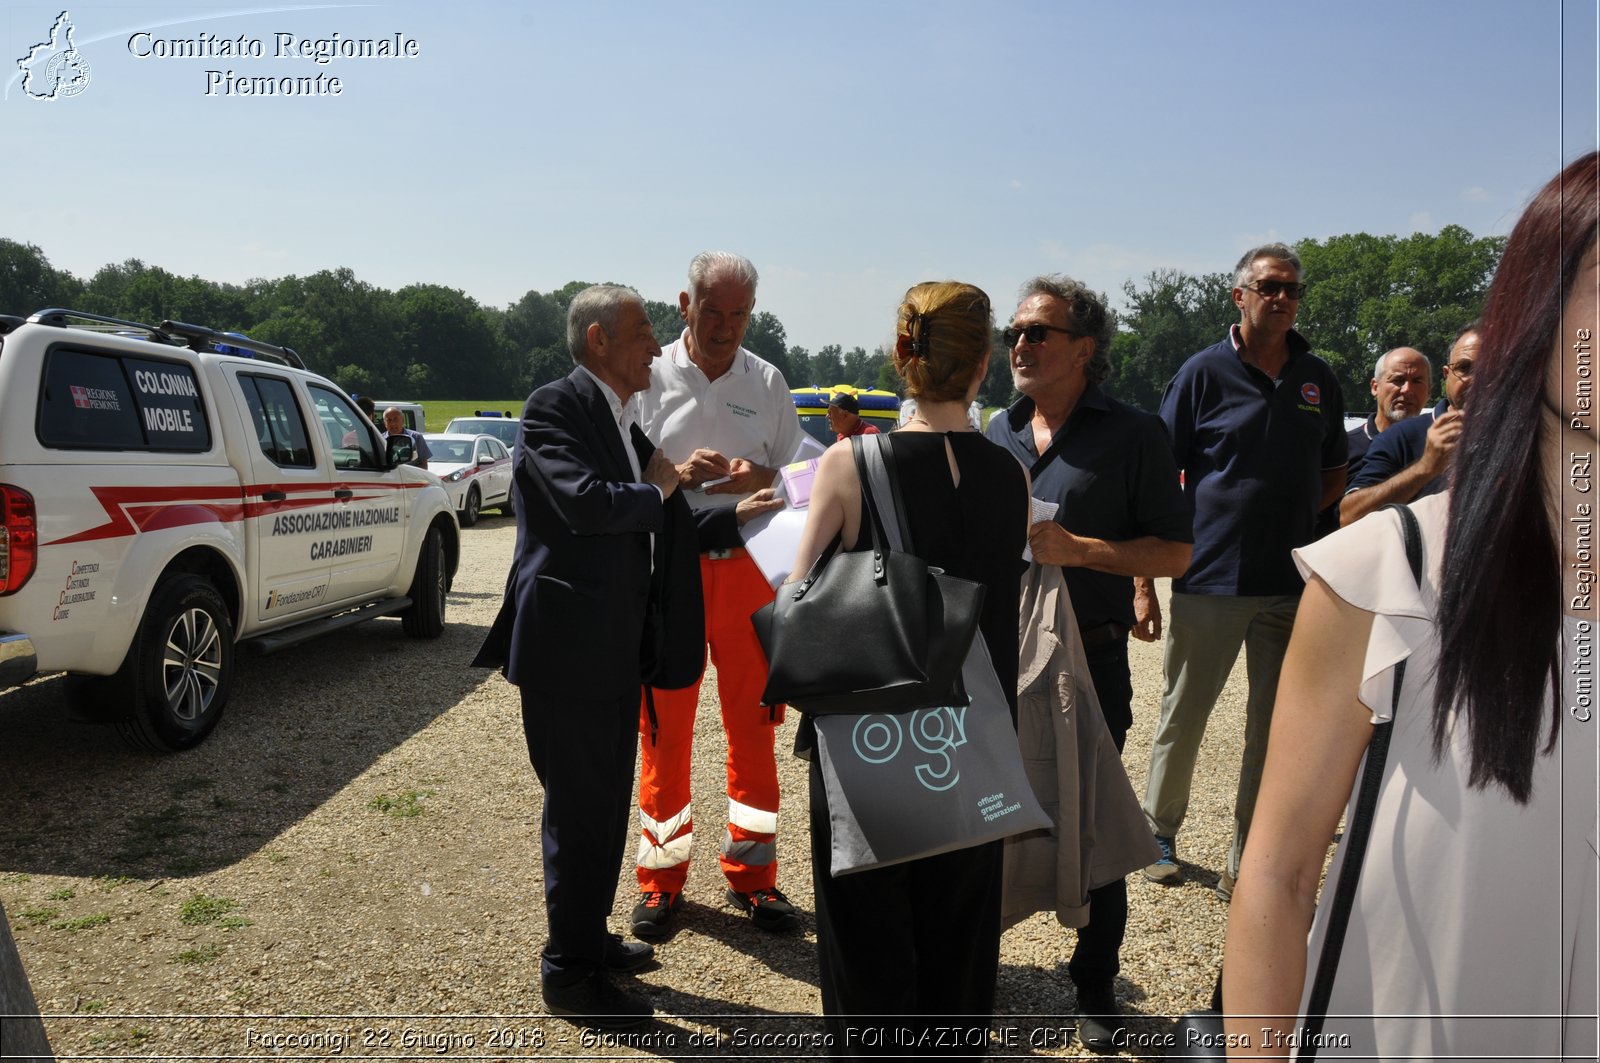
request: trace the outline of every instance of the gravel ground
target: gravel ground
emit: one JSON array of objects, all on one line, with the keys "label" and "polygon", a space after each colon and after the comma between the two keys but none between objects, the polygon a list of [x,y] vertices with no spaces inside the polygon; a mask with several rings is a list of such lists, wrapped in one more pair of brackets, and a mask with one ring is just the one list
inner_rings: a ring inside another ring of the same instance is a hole
[{"label": "gravel ground", "polygon": [[[0,896],[60,1058],[546,1058],[797,1059],[820,1055],[807,1038],[820,1032],[802,763],[792,758],[793,716],[778,737],[786,808],[780,820],[780,885],[807,914],[800,934],[762,934],[724,902],[716,858],[724,754],[710,682],[702,703],[693,788],[702,823],[679,930],[637,981],[656,1003],[659,1019],[631,1037],[598,1038],[540,1014],[537,953],[545,935],[536,834],[540,794],[525,757],[516,692],[499,677],[466,667],[498,605],[515,533],[512,520],[493,516],[467,532],[445,635],[433,644],[405,640],[397,620],[379,620],[273,657],[242,660],[230,708],[218,731],[197,751],[158,759],[125,751],[111,730],[66,716],[58,679],[44,679],[0,698],[5,787],[0,788]],[[1225,864],[1243,720],[1242,661],[1213,717],[1181,846],[1186,882],[1173,888],[1130,878],[1130,922],[1117,993],[1130,1018],[1131,1058],[1159,1058],[1174,1015],[1205,1002],[1219,963],[1226,909],[1211,889]],[[1075,935],[1041,913],[1004,936],[993,1057],[1088,1058],[1072,1036],[1074,996],[1064,965]],[[1124,763],[1141,794],[1161,685],[1160,647],[1133,643],[1135,718]],[[635,886],[625,867],[613,929],[624,930]]]}]

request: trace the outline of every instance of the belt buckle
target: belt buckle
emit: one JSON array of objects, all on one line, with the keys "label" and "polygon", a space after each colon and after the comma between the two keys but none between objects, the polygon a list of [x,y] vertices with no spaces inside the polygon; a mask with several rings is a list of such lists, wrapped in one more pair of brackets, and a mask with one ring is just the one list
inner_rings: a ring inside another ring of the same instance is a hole
[{"label": "belt buckle", "polygon": [[730,559],[734,553],[733,549],[729,548],[706,550],[706,556],[712,560],[723,560]]}]

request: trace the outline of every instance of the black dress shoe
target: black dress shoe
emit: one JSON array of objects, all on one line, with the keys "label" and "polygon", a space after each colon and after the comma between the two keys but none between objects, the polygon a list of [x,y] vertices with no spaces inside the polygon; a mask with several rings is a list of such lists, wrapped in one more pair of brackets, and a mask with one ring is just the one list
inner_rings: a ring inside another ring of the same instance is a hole
[{"label": "black dress shoe", "polygon": [[597,972],[571,985],[557,985],[547,981],[542,984],[542,995],[548,1014],[566,1018],[576,1025],[598,1029],[620,1029],[642,1024],[654,1015],[653,1005],[642,995],[628,992],[617,987],[604,972]]},{"label": "black dress shoe", "polygon": [[618,934],[608,934],[604,952],[604,965],[607,971],[618,973],[625,973],[639,970],[653,963],[654,953],[653,946],[648,943],[626,941]]},{"label": "black dress shoe", "polygon": [[1125,1023],[1111,985],[1097,987],[1078,987],[1078,1039],[1085,1048],[1101,1052],[1115,1052],[1125,1041]]}]

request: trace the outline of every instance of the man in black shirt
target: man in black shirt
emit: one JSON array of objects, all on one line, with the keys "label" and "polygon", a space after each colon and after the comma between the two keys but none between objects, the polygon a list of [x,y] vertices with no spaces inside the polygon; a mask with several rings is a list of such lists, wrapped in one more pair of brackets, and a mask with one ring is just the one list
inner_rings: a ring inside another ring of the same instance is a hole
[{"label": "man in black shirt", "polygon": [[[1164,426],[1158,418],[1104,395],[1098,384],[1108,375],[1112,323],[1102,298],[1079,282],[1063,276],[1044,276],[1025,283],[1011,326],[1005,332],[1014,384],[1024,397],[991,420],[986,434],[1030,468],[1035,499],[1058,504],[1053,519],[1036,522],[1029,531],[1030,548],[1038,563],[1060,565],[1071,595],[1094,686],[1111,735],[1120,753],[1132,720],[1127,635],[1151,642],[1161,637],[1161,612],[1149,583],[1136,596],[1133,577],[1181,576],[1190,562],[1191,521]],[[1110,1049],[1120,1024],[1113,988],[1127,916],[1126,882],[1120,879],[1090,892],[1090,923],[1080,929],[1069,972],[1078,990],[1080,1040],[1089,1048]]]}]

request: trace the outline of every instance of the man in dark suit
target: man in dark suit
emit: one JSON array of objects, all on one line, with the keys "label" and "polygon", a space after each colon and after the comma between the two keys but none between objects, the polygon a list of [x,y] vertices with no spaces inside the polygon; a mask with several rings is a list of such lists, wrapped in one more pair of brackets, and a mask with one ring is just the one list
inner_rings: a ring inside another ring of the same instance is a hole
[{"label": "man in dark suit", "polygon": [[631,795],[641,686],[647,677],[660,686],[682,686],[700,676],[704,635],[698,560],[701,544],[737,546],[739,523],[781,505],[767,492],[739,507],[692,517],[680,492],[677,469],[633,422],[631,396],[650,384],[651,362],[661,354],[642,301],[633,289],[607,285],[587,288],[573,299],[567,319],[568,344],[578,367],[567,377],[539,388],[528,398],[514,460],[518,536],[504,603],[474,664],[504,668],[508,679],[521,688],[523,721],[530,759],[544,790],[542,837],[548,940],[541,954],[541,989],[549,1012],[606,1029],[637,1024],[654,1013],[647,998],[614,985],[607,973],[637,970],[652,961],[651,945],[624,941],[607,930],[631,822]]}]

